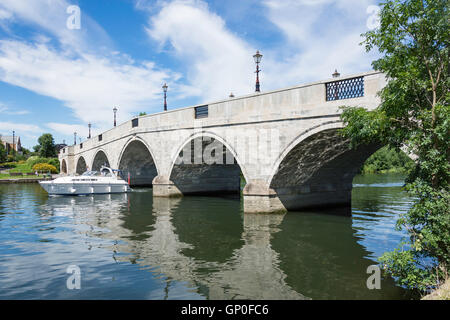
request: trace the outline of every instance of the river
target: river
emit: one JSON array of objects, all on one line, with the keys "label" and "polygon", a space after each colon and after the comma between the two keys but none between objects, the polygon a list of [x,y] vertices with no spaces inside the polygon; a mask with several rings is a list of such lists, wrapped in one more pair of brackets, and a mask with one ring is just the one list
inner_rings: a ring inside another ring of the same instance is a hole
[{"label": "river", "polygon": [[[392,278],[382,276],[381,289],[368,289],[366,283],[368,276],[367,267],[376,263],[376,258],[386,251],[394,249],[405,234],[394,229],[399,214],[408,210],[412,202],[402,189],[403,179],[401,175],[386,174],[358,176],[354,180],[351,216],[338,215],[339,210],[300,212],[290,212],[283,215],[243,214],[240,197],[187,197],[175,199],[152,198],[152,189],[137,189],[129,194],[80,197],[50,197],[36,184],[0,185],[0,299],[412,299],[411,293],[395,284]],[[79,289],[69,289],[68,282],[73,283],[73,268],[80,270]]]}]

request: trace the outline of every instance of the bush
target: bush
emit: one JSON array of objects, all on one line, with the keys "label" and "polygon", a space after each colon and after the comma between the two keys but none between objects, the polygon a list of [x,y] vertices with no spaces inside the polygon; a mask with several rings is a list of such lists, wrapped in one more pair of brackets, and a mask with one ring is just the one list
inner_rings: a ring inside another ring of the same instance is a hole
[{"label": "bush", "polygon": [[27,161],[27,164],[31,166],[29,167],[34,167],[34,165],[39,164],[48,164],[52,165],[59,173],[59,170],[60,164],[58,159],[56,158],[45,158],[33,156],[34,157],[30,157]]},{"label": "bush", "polygon": [[1,165],[1,166],[5,168],[14,168],[18,165],[17,164],[16,162],[6,162]]},{"label": "bush", "polygon": [[60,168],[60,163],[58,159],[56,158],[50,158],[47,163],[53,165],[59,172]]},{"label": "bush", "polygon": [[40,163],[48,163],[49,160],[46,158],[36,157],[32,157],[28,159],[27,163],[32,167],[37,164]]},{"label": "bush", "polygon": [[43,172],[47,172],[49,171],[52,173],[58,173],[58,172],[55,166],[52,165],[47,163],[37,163],[39,164],[35,164],[32,168],[33,171]]}]

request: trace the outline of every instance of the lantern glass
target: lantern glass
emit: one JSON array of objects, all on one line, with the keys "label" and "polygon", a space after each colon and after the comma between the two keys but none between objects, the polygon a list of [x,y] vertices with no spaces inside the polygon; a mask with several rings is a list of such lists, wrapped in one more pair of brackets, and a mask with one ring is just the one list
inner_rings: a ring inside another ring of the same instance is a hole
[{"label": "lantern glass", "polygon": [[263,55],[259,53],[259,52],[258,50],[254,56],[253,55],[255,63],[258,63],[256,64],[260,63],[261,60]]}]

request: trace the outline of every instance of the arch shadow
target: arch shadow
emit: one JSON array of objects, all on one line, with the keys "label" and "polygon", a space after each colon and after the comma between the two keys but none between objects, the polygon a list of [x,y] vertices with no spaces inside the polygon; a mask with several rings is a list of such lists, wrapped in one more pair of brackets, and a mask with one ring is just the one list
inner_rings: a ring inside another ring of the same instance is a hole
[{"label": "arch shadow", "polygon": [[345,207],[338,213],[350,214],[352,183],[354,176],[359,172],[361,167],[370,156],[382,146],[377,144],[363,145],[351,150],[349,141],[343,138],[339,132],[339,127],[335,125],[333,129],[332,126],[317,127],[315,131],[308,134],[303,134],[298,138],[283,153],[284,157],[279,162],[279,166],[270,181],[270,186],[276,193],[284,207],[288,210],[301,210],[313,208]]},{"label": "arch shadow", "polygon": [[108,159],[109,159],[104,150],[100,149],[96,152],[96,153],[92,162],[92,166],[91,167],[93,171],[99,171],[103,165],[110,167],[110,163]]},{"label": "arch shadow", "polygon": [[60,168],[61,166],[61,172],[65,174],[67,174],[67,165],[65,160],[64,158],[61,162]]},{"label": "arch shadow", "polygon": [[236,153],[224,139],[215,134],[210,132],[202,131],[191,135],[182,143],[173,156],[170,171],[170,179],[182,194],[212,195],[223,194],[239,194],[241,186],[241,175],[246,179],[246,174],[236,157]]},{"label": "arch shadow", "polygon": [[76,173],[81,175],[82,174],[87,171],[87,165],[85,160],[83,156],[80,156],[77,161],[76,168]]},{"label": "arch shadow", "polygon": [[139,186],[144,187],[151,187],[153,179],[157,176],[159,172],[152,153],[151,150],[144,140],[138,137],[136,137],[127,141],[120,154],[118,165],[118,169],[121,170],[124,178],[130,177],[130,185],[133,187]]}]

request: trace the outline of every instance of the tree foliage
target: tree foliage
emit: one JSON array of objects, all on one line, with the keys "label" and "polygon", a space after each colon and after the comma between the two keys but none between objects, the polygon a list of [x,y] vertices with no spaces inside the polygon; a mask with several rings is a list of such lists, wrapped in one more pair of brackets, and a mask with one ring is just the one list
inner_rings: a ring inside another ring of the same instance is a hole
[{"label": "tree foliage", "polygon": [[450,267],[450,223],[449,190],[450,172],[449,168],[450,138],[450,106],[449,51],[448,47],[450,36],[448,0],[386,0],[382,5],[380,13],[380,27],[364,34],[364,44],[367,51],[378,49],[383,57],[373,62],[374,69],[381,71],[386,75],[388,81],[386,86],[380,91],[381,105],[373,111],[367,111],[363,108],[344,108],[342,118],[347,125],[343,132],[344,136],[350,138],[353,146],[363,143],[374,142],[386,144],[394,148],[407,147],[409,152],[417,156],[414,168],[408,176],[406,188],[416,201],[410,211],[400,217],[397,223],[398,228],[407,230],[409,237],[408,241],[395,251],[386,253],[380,259],[387,271],[397,278],[400,283],[409,287],[425,291],[438,285],[448,278],[448,271]]},{"label": "tree foliage", "polygon": [[366,161],[363,166],[361,170],[362,174],[371,173],[398,172],[407,173],[413,168],[414,164],[413,160],[406,155],[402,150],[396,150],[387,146],[385,146],[377,151],[370,157]]},{"label": "tree foliage", "polygon": [[1,142],[0,145],[0,163],[2,163],[6,161],[6,150],[3,144]]},{"label": "tree foliage", "polygon": [[48,158],[57,157],[57,154],[53,137],[50,133],[46,133],[42,135],[41,135],[38,140],[39,146],[34,147],[35,151],[39,152],[39,156],[41,157]]}]

